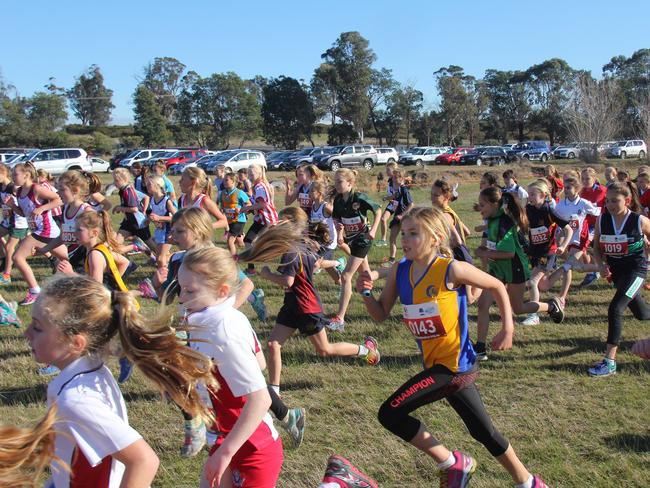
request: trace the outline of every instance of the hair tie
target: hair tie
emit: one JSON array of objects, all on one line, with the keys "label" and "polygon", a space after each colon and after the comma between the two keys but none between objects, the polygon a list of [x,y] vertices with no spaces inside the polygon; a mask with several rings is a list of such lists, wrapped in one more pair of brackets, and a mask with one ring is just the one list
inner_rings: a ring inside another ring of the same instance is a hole
[{"label": "hair tie", "polygon": [[235,254],[232,256],[234,261],[237,262],[240,260],[240,256],[237,254]]}]

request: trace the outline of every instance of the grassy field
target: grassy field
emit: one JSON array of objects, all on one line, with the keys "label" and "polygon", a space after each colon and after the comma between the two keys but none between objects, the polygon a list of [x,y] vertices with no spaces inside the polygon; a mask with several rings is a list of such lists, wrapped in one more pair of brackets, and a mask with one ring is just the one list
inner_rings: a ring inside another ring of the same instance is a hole
[{"label": "grassy field", "polygon": [[[490,360],[482,364],[478,385],[495,425],[504,433],[531,471],[542,475],[551,487],[650,487],[650,365],[629,353],[633,341],[650,335],[650,323],[638,322],[627,313],[618,362],[619,374],[605,379],[591,379],[585,369],[603,355],[607,327],[606,310],[614,290],[602,279],[586,291],[574,290],[569,296],[566,322],[558,326],[547,320],[534,327],[517,327],[513,350],[490,354]],[[382,356],[381,365],[371,367],[350,359],[322,359],[316,356],[306,340],[296,336],[283,349],[283,397],[289,405],[307,408],[307,429],[303,445],[296,450],[285,447],[285,463],[278,486],[282,488],[314,488],[321,479],[327,457],[334,452],[346,456],[387,488],[438,486],[435,463],[382,428],[376,419],[377,408],[394,389],[422,368],[417,347],[399,317],[399,306],[391,318],[380,325],[369,319],[361,300],[353,295],[344,333],[332,333],[329,339],[356,342],[369,333],[378,339]],[[182,459],[178,453],[182,438],[182,417],[175,407],[163,401],[138,372],[122,388],[129,410],[130,421],[157,452],[162,462],[154,487],[195,487],[206,452],[193,459]],[[47,380],[36,375],[36,367],[20,329],[0,329],[0,418],[3,423],[26,424],[43,415]],[[512,486],[507,475],[481,445],[471,439],[456,413],[444,402],[421,408],[416,414],[448,447],[469,452],[480,462],[471,486],[486,487]],[[471,229],[480,219],[470,208],[477,196],[479,170],[461,168],[450,175],[460,183],[461,198],[455,207]],[[270,317],[268,324],[259,322],[247,303],[243,309],[262,339],[269,333],[284,294],[279,287],[255,278],[256,284],[265,290]],[[336,310],[338,291],[324,272],[315,278],[328,315]],[[8,301],[23,298],[25,283],[14,273],[14,282],[1,291]],[[153,271],[140,255],[135,258],[142,265],[128,281],[130,288]],[[31,261],[38,276],[45,280],[51,271],[42,258]],[[429,205],[429,186],[414,190],[417,204]],[[377,266],[388,250],[375,247],[370,256],[371,265]],[[375,196],[374,173],[364,178],[361,187]],[[476,306],[470,309],[471,336],[475,337]],[[20,309],[20,316],[27,324],[30,312],[28,307]],[[497,309],[493,309],[492,332],[498,327]],[[575,283],[581,282],[583,275],[576,272]],[[470,239],[470,247],[476,248],[477,238]],[[431,177],[443,170],[429,170]]]}]

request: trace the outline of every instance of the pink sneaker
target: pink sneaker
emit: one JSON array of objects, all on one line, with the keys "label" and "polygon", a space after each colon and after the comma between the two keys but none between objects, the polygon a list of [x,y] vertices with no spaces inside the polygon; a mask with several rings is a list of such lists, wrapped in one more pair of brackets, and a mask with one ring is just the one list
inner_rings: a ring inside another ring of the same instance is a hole
[{"label": "pink sneaker", "polygon": [[152,299],[155,300],[159,300],[156,292],[150,279],[147,278],[140,283],[139,282],[138,288],[144,298]]},{"label": "pink sneaker", "polygon": [[35,294],[30,291],[28,291],[24,299],[20,302],[19,301],[19,305],[24,306],[33,304],[37,299],[39,295],[40,294],[36,293]]},{"label": "pink sneaker", "polygon": [[363,473],[346,459],[341,456],[333,455],[328,459],[328,463],[322,483],[334,483],[347,488],[378,488],[378,484],[372,479]]},{"label": "pink sneaker", "polygon": [[532,488],[549,488],[547,484],[537,475],[534,475],[533,479]]},{"label": "pink sneaker", "polygon": [[471,477],[477,466],[476,460],[470,456],[459,451],[452,451],[456,461],[449,469],[440,472],[440,488],[464,488],[468,486]]},{"label": "pink sneaker", "polygon": [[378,344],[375,338],[371,336],[366,336],[364,341],[364,345],[368,348],[368,353],[364,358],[366,362],[370,365],[377,365],[380,361],[380,354],[378,350]]}]

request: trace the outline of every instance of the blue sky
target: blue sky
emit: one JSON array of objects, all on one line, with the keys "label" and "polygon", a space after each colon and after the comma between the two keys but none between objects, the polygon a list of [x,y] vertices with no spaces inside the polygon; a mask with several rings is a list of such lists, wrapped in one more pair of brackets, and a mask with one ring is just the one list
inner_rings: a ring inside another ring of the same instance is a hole
[{"label": "blue sky", "polygon": [[3,6],[2,39],[0,43],[0,69],[5,82],[13,84],[21,95],[27,96],[42,88],[52,75],[60,86],[70,87],[78,75],[93,63],[100,66],[108,87],[114,90],[114,123],[129,123],[132,119],[131,96],[143,67],[155,57],[172,56],[203,76],[216,72],[234,71],[244,78],[285,75],[308,81],[320,61],[320,56],[342,32],[356,30],[368,39],[377,56],[376,67],[390,67],[399,81],[411,83],[424,93],[426,105],[433,109],[437,101],[432,73],[440,67],[456,63],[468,73],[481,78],[486,68],[523,69],[553,57],[563,57],[572,67],[590,70],[599,76],[603,64],[619,53],[628,56],[638,49],[650,47],[650,4],[649,0],[627,1],[575,0],[532,2],[504,0],[408,1],[349,1],[301,2],[292,0],[223,2],[218,0],[176,2],[143,0],[96,2],[89,0],[62,0],[58,2],[4,0]]}]

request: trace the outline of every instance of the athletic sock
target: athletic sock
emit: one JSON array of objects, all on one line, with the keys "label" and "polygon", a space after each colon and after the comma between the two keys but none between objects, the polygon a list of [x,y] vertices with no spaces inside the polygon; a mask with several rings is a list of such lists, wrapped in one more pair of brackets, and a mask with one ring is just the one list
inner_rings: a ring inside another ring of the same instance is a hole
[{"label": "athletic sock", "polygon": [[317,487],[320,488],[343,488],[341,487],[345,486],[335,482],[323,482]]},{"label": "athletic sock", "polygon": [[30,293],[34,294],[38,294],[42,291],[41,290],[40,286],[37,286],[33,288],[29,288]]},{"label": "athletic sock", "polygon": [[359,345],[359,349],[358,356],[360,357],[364,357],[368,354],[369,350],[365,345]]},{"label": "athletic sock", "polygon": [[278,385],[269,384],[268,387],[269,387],[275,391],[278,396],[280,393],[280,386]]},{"label": "athletic sock", "polygon": [[524,482],[516,485],[516,488],[532,488],[532,484],[534,480],[532,475],[530,473],[528,479]]},{"label": "athletic sock", "polygon": [[456,461],[455,457],[451,451],[447,460],[437,464],[438,469],[444,471],[448,469],[452,466],[453,466]]}]

